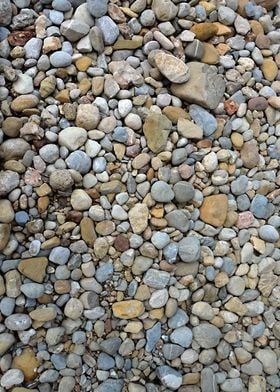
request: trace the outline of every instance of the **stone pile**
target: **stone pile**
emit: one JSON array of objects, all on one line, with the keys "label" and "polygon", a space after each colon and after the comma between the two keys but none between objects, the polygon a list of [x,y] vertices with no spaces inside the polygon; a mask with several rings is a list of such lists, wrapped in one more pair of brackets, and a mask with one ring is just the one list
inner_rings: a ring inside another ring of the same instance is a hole
[{"label": "stone pile", "polygon": [[0,388],[0,392],[49,392],[53,391],[142,392],[178,391],[183,392],[260,392],[280,390],[280,249],[279,229],[280,177],[279,170],[280,148],[280,7],[277,0],[191,0],[0,0],[0,7]]}]

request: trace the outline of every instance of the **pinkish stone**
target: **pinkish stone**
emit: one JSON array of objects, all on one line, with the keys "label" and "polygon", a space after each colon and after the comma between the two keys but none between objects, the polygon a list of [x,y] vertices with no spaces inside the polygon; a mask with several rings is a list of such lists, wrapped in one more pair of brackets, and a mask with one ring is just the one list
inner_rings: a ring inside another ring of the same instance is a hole
[{"label": "pinkish stone", "polygon": [[246,211],[238,214],[237,227],[240,229],[248,228],[253,222],[254,221],[254,217],[252,213],[250,211]]},{"label": "pinkish stone", "polygon": [[42,183],[41,175],[40,175],[39,171],[32,168],[28,168],[25,174],[24,180],[27,185],[38,186],[40,186]]}]

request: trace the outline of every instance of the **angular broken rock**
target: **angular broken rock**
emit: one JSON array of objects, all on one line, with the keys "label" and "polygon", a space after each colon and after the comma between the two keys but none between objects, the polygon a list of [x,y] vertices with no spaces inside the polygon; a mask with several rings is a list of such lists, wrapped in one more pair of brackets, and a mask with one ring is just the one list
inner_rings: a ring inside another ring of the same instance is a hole
[{"label": "angular broken rock", "polygon": [[150,150],[156,153],[163,151],[165,147],[172,125],[171,121],[165,116],[161,114],[157,113],[151,113],[146,119],[143,127],[145,138],[146,136],[148,146]]},{"label": "angular broken rock", "polygon": [[189,72],[189,80],[182,84],[176,84],[174,82],[171,86],[172,93],[178,97],[188,102],[197,104],[209,109],[215,109],[222,100],[225,90],[225,82],[223,76],[217,74],[217,67],[197,62],[188,62]]}]

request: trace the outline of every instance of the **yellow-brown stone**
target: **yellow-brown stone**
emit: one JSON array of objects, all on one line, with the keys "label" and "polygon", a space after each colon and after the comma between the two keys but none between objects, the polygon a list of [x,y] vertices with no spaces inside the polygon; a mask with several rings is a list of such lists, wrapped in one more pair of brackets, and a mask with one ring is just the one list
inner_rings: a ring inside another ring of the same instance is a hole
[{"label": "yellow-brown stone", "polygon": [[273,81],[276,77],[278,73],[278,69],[277,65],[273,60],[269,59],[264,59],[262,66],[261,64],[261,69],[266,80],[271,81]]},{"label": "yellow-brown stone", "polygon": [[48,259],[45,257],[37,257],[33,258],[30,258],[21,260],[18,266],[18,270],[25,276],[36,282],[41,283],[43,282],[46,272],[46,268],[48,264]]},{"label": "yellow-brown stone", "polygon": [[205,41],[213,37],[218,32],[218,28],[215,24],[206,22],[204,23],[200,23],[196,24],[191,27],[191,31],[196,34],[196,38],[200,40],[201,41]]},{"label": "yellow-brown stone", "polygon": [[122,319],[130,319],[135,318],[140,316],[144,313],[145,309],[143,303],[137,300],[126,300],[128,301],[123,301],[114,303],[112,307],[113,313],[115,317]]},{"label": "yellow-brown stone", "polygon": [[86,94],[90,89],[92,85],[92,84],[91,80],[87,79],[88,78],[84,78],[80,81],[79,86],[79,90],[80,90],[82,95]]},{"label": "yellow-brown stone", "polygon": [[215,35],[219,36],[231,34],[232,31],[230,27],[222,24],[223,23],[217,22],[213,23],[213,25],[216,26],[217,30],[217,31]]},{"label": "yellow-brown stone", "polygon": [[142,46],[143,41],[143,37],[139,36],[135,36],[130,40],[128,40],[120,38],[117,40],[113,46],[113,49],[116,50],[121,50],[125,49],[132,50],[136,49]]},{"label": "yellow-brown stone", "polygon": [[78,70],[82,72],[88,71],[87,70],[92,63],[92,59],[90,57],[86,56],[82,56],[77,60],[75,64]]},{"label": "yellow-brown stone", "polygon": [[37,368],[38,368],[40,364],[35,355],[35,354],[31,348],[25,348],[19,356],[14,357],[12,364],[12,368],[20,369],[23,372],[25,381],[30,381],[34,380],[37,376]]},{"label": "yellow-brown stone", "polygon": [[30,312],[29,315],[33,320],[40,322],[45,322],[53,320],[56,317],[57,313],[54,307],[45,307],[43,308],[38,308]]},{"label": "yellow-brown stone", "polygon": [[168,106],[164,108],[162,112],[173,124],[177,124],[179,118],[189,119],[190,121],[190,117],[188,113],[183,109],[179,107]]},{"label": "yellow-brown stone", "polygon": [[96,235],[93,220],[88,217],[84,217],[81,221],[80,223],[81,233],[82,238],[86,243],[88,246],[92,248],[96,239]]},{"label": "yellow-brown stone", "polygon": [[225,221],[227,216],[228,202],[227,196],[223,194],[216,195],[212,195],[205,198],[202,205],[200,209],[200,218],[205,222],[216,227],[222,226]]},{"label": "yellow-brown stone", "polygon": [[62,90],[56,95],[55,99],[62,103],[70,103],[71,101],[69,93],[69,90],[68,89],[64,89]]},{"label": "yellow-brown stone", "polygon": [[218,51],[217,50],[214,46],[214,45],[208,43],[204,43],[204,53],[202,58],[201,61],[207,64],[217,64],[219,61],[220,56]]}]

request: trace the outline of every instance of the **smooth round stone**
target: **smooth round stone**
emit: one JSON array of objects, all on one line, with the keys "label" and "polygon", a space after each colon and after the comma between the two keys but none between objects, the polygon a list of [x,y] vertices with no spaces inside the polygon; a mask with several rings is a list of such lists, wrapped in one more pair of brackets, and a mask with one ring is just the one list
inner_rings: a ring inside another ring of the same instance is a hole
[{"label": "smooth round stone", "polygon": [[29,221],[29,216],[27,212],[23,211],[17,211],[15,215],[15,219],[16,223],[23,226],[24,225]]},{"label": "smooth round stone", "polygon": [[6,327],[11,330],[14,331],[23,331],[27,329],[31,326],[32,322],[31,318],[27,315],[18,313],[16,313],[6,318],[5,323]]},{"label": "smooth round stone", "polygon": [[155,233],[154,233],[151,239],[152,242],[154,246],[158,249],[162,249],[170,242],[170,238],[168,234],[163,232],[157,232]]},{"label": "smooth round stone", "polygon": [[57,145],[53,144],[47,144],[40,149],[39,153],[41,157],[44,161],[48,163],[52,163],[56,161],[59,157],[59,150]]},{"label": "smooth round stone", "polygon": [[248,185],[248,178],[244,175],[239,176],[236,180],[232,181],[231,186],[231,192],[235,195],[240,195],[246,192]]},{"label": "smooth round stone", "polygon": [[103,16],[107,13],[108,4],[108,0],[87,0],[87,6],[88,10],[93,17],[98,18],[102,17]]},{"label": "smooth round stone", "polygon": [[186,203],[193,199],[194,195],[194,189],[193,185],[185,181],[179,181],[174,185],[173,189],[175,196],[176,201],[177,201],[180,203]]},{"label": "smooth round stone", "polygon": [[68,248],[60,246],[59,246],[52,249],[50,254],[49,256],[49,260],[54,263],[59,265],[63,265],[66,264],[70,256],[70,251]]},{"label": "smooth round stone", "polygon": [[55,10],[65,12],[70,10],[72,6],[71,4],[72,3],[67,0],[53,0],[52,5],[52,6]]},{"label": "smooth round stone", "polygon": [[107,162],[105,158],[103,157],[98,157],[93,160],[92,168],[95,173],[101,173],[105,171],[106,169]]},{"label": "smooth round stone", "polygon": [[88,173],[90,171],[91,165],[91,161],[90,157],[84,152],[79,150],[73,152],[69,155],[65,161],[69,169],[73,169],[82,174]]},{"label": "smooth round stone", "polygon": [[15,214],[12,205],[10,201],[5,199],[1,199],[0,202],[0,222],[3,223],[10,223],[13,221]]},{"label": "smooth round stone", "polygon": [[9,316],[13,313],[15,305],[15,300],[14,298],[4,297],[0,302],[0,309],[1,313],[5,316]]},{"label": "smooth round stone", "polygon": [[20,289],[25,296],[29,298],[35,299],[40,297],[44,292],[44,285],[36,283],[28,283],[21,285]]},{"label": "smooth round stone", "polygon": [[20,385],[24,380],[24,376],[23,372],[19,369],[11,369],[6,372],[6,373],[2,375],[0,385],[4,388],[9,389],[14,386],[16,385]]},{"label": "smooth round stone", "polygon": [[172,264],[176,262],[178,251],[178,244],[174,242],[175,243],[169,243],[165,248],[164,246],[163,253],[165,258],[168,263]]},{"label": "smooth round stone", "polygon": [[276,228],[270,225],[262,225],[259,230],[259,234],[260,238],[267,242],[274,243],[278,241],[279,239],[279,234]]},{"label": "smooth round stone", "polygon": [[200,243],[197,237],[191,236],[182,239],[179,243],[179,255],[182,261],[189,263],[191,263],[197,261],[200,257]]},{"label": "smooth round stone", "polygon": [[118,102],[118,110],[121,117],[126,117],[131,110],[133,106],[131,100],[127,99],[123,99]]},{"label": "smooth round stone", "polygon": [[68,317],[74,320],[76,320],[81,317],[81,316],[83,312],[83,305],[80,300],[79,300],[76,298],[71,298],[66,304],[64,310],[64,314]]},{"label": "smooth round stone", "polygon": [[50,57],[50,62],[52,66],[57,68],[66,67],[72,64],[72,56],[64,51],[58,51],[53,53],[52,53]]},{"label": "smooth round stone", "polygon": [[203,348],[207,349],[215,347],[218,345],[222,335],[219,329],[215,326],[211,324],[207,323],[203,323],[193,328],[193,334],[194,338],[199,345]]},{"label": "smooth round stone", "polygon": [[181,386],[182,382],[182,377],[181,373],[169,366],[165,365],[164,365],[157,368],[157,374],[163,386],[172,390],[176,391]]},{"label": "smooth round stone", "polygon": [[85,149],[86,153],[89,157],[93,158],[97,156],[101,149],[101,145],[97,142],[93,140],[87,140],[86,144],[85,145]]},{"label": "smooth round stone", "polygon": [[192,307],[192,314],[193,314],[199,317],[200,319],[205,320],[211,320],[214,316],[214,312],[212,308],[208,303],[200,301],[197,301]]},{"label": "smooth round stone", "polygon": [[162,202],[170,202],[174,197],[174,193],[170,185],[163,181],[158,181],[152,185],[151,192],[152,197],[155,201]]},{"label": "smooth round stone", "polygon": [[116,127],[113,132],[112,135],[112,139],[120,143],[124,143],[126,142],[128,138],[128,134],[127,130],[123,127]]},{"label": "smooth round stone", "polygon": [[178,358],[183,353],[184,349],[184,348],[178,345],[174,344],[169,344],[169,343],[163,345],[162,350],[164,357],[168,360],[172,360]]},{"label": "smooth round stone", "polygon": [[20,74],[17,79],[16,82],[13,83],[13,87],[16,93],[21,94],[27,94],[32,93],[34,88],[33,85],[33,81],[32,77],[27,74]]},{"label": "smooth round stone", "polygon": [[179,345],[185,348],[188,348],[191,344],[193,335],[191,329],[187,327],[181,327],[176,329],[171,333],[170,338],[171,342]]},{"label": "smooth round stone", "polygon": [[107,263],[103,265],[96,270],[95,276],[98,282],[103,283],[109,279],[113,274],[114,270],[113,266],[111,263]]},{"label": "smooth round stone", "polygon": [[229,293],[235,296],[239,296],[243,294],[245,290],[245,282],[243,278],[238,276],[235,276],[231,277],[227,285],[227,289]]},{"label": "smooth round stone", "polygon": [[92,203],[92,199],[90,197],[85,191],[80,189],[75,189],[77,190],[74,190],[71,196],[71,204],[74,210],[81,211],[87,210],[91,207]]},{"label": "smooth round stone", "polygon": [[149,301],[150,306],[153,308],[161,308],[166,305],[167,302],[169,297],[167,289],[160,289],[162,290],[157,290],[153,292]]}]

